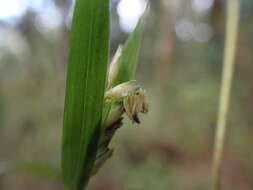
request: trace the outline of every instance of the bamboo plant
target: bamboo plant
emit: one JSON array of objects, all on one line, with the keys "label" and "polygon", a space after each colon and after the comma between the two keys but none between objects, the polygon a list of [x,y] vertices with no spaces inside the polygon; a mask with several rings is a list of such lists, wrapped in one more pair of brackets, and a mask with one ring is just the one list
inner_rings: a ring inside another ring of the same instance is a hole
[{"label": "bamboo plant", "polygon": [[117,129],[122,126],[123,116],[125,115],[136,124],[140,122],[138,115],[140,113],[145,113],[149,110],[145,90],[140,87],[133,79],[135,72],[140,47],[143,18],[141,18],[136,28],[130,36],[125,45],[119,47],[112,60],[110,66],[108,66],[109,50],[110,19],[109,8],[109,0],[77,0],[76,3],[73,17],[70,41],[70,48],[66,87],[62,145],[62,172],[65,185],[72,190],[81,190],[86,187],[91,176],[95,174],[107,159],[111,157],[113,150],[110,146],[110,142]]}]

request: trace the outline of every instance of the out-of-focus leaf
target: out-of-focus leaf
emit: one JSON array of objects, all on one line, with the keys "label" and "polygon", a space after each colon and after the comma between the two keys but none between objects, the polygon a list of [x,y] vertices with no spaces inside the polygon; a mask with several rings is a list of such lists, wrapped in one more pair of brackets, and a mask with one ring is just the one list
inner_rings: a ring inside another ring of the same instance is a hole
[{"label": "out-of-focus leaf", "polygon": [[57,181],[61,181],[61,177],[60,170],[53,166],[49,164],[35,161],[17,161],[14,166],[13,170],[16,171],[28,174],[32,176],[43,178],[49,180]]},{"label": "out-of-focus leaf", "polygon": [[117,68],[113,70],[118,73],[114,73],[114,77],[111,82],[110,81],[109,87],[113,87],[124,82],[126,82],[133,79],[133,77],[136,71],[136,69],[139,53],[141,43],[142,33],[143,22],[144,14],[140,19],[135,29],[129,37],[127,41],[123,47],[121,51],[121,55],[118,62],[116,63],[115,67],[117,67]]},{"label": "out-of-focus leaf", "polygon": [[109,39],[109,0],[77,0],[73,17],[70,44],[70,53],[67,77],[64,116],[62,148],[62,169],[64,182],[71,190],[81,190],[87,185],[94,162],[96,154],[98,142],[100,136],[102,117],[105,85],[108,59]]},{"label": "out-of-focus leaf", "polygon": [[62,178],[59,168],[56,167],[47,163],[37,161],[19,160],[17,161],[11,161],[1,162],[0,165],[0,176],[12,172],[17,172],[22,173],[36,177],[42,178],[48,180],[57,181],[61,181]]}]

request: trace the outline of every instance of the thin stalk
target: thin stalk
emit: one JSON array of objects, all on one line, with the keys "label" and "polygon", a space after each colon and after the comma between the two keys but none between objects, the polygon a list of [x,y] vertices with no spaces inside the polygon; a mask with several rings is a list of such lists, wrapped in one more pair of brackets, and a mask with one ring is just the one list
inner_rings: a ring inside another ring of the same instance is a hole
[{"label": "thin stalk", "polygon": [[223,156],[224,143],[225,139],[227,118],[229,106],[230,98],[231,87],[235,61],[234,62],[238,29],[239,17],[239,8],[240,10],[239,0],[228,0],[226,32],[225,50],[224,55],[224,63],[223,67],[221,87],[219,103],[219,107],[217,121],[215,141],[213,157],[212,175],[211,182],[211,190],[219,190],[220,188],[221,165]]}]

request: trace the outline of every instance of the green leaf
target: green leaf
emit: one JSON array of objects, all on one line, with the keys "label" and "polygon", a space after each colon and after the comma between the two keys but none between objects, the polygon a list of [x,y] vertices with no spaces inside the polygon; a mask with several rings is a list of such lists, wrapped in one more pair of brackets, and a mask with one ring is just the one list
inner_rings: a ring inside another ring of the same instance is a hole
[{"label": "green leaf", "polygon": [[87,185],[94,162],[96,154],[99,137],[100,138],[103,107],[106,76],[107,70],[109,42],[109,0],[76,0],[76,4],[73,17],[70,44],[70,49],[69,62],[67,76],[63,129],[62,150],[62,169],[64,182],[71,190],[81,190]]},{"label": "green leaf", "polygon": [[135,73],[141,44],[142,32],[144,14],[139,20],[139,21],[135,29],[129,37],[122,49],[121,55],[118,62],[116,64],[117,69],[115,69],[115,72],[117,72],[109,85],[109,87],[113,87],[124,82],[126,82],[133,79]]},{"label": "green leaf", "polygon": [[14,168],[13,170],[33,176],[46,179],[47,180],[57,181],[61,181],[61,179],[60,170],[57,168],[47,163],[44,163],[36,161],[17,161],[15,164]]},{"label": "green leaf", "polygon": [[62,180],[59,168],[52,165],[51,164],[38,161],[30,160],[7,160],[9,161],[1,162],[0,163],[0,176],[3,175],[5,175],[11,172],[17,172],[28,175],[41,178],[48,180],[54,181],[58,181],[58,182]]}]

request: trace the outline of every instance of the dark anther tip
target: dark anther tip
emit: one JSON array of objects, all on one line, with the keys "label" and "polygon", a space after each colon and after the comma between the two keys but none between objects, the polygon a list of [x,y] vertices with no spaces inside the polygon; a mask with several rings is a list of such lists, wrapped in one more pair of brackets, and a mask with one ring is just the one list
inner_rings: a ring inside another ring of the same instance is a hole
[{"label": "dark anther tip", "polygon": [[139,125],[140,123],[140,122],[139,118],[137,114],[134,114],[133,117],[134,122],[138,123]]}]

